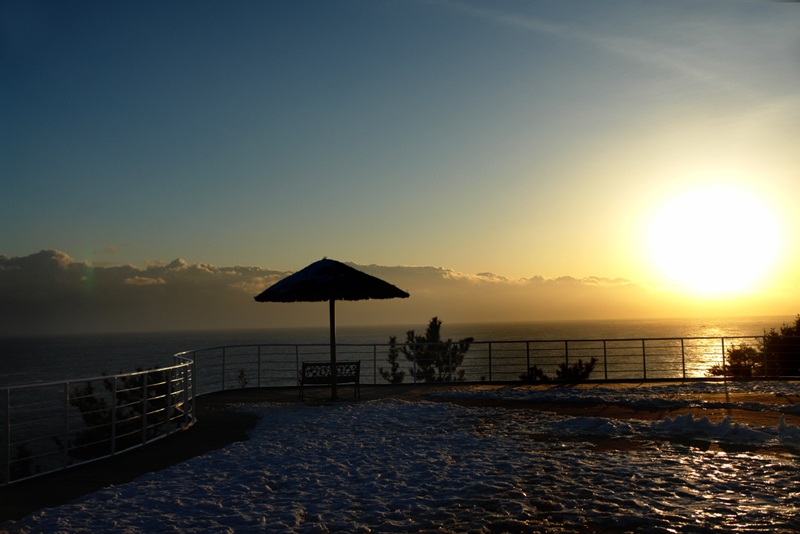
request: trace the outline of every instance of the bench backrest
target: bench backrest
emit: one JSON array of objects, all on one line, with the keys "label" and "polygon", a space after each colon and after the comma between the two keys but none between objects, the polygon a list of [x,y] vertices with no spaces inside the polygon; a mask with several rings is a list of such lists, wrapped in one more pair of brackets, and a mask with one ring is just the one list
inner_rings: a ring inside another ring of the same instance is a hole
[{"label": "bench backrest", "polygon": [[[307,384],[314,383],[327,384],[331,382],[331,363],[314,363],[302,362],[302,381]],[[354,362],[337,362],[337,383],[341,383],[358,382],[360,373],[360,361]]]}]

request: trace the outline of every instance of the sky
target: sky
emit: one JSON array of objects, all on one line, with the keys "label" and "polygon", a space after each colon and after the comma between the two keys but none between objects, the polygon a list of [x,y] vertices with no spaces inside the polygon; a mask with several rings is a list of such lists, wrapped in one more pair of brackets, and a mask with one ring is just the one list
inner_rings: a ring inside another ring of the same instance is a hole
[{"label": "sky", "polygon": [[[704,314],[795,315],[800,294],[800,150],[800,11],[791,3],[699,1],[455,1],[73,2],[3,0],[0,7],[0,286],[14,332],[90,329],[119,291],[137,291],[145,313],[163,304],[176,311],[159,326],[207,327],[160,269],[247,277],[235,283],[192,277],[193,288],[238,317],[253,313],[250,298],[266,284],[325,256],[392,275],[387,279],[413,294],[403,309],[421,316],[437,309],[475,320],[613,318]],[[71,283],[60,317],[42,309],[54,278]],[[453,290],[454,280],[467,281],[484,296]],[[540,283],[580,289],[543,294]],[[134,328],[121,317],[103,329]],[[146,292],[162,285],[164,304]]]}]

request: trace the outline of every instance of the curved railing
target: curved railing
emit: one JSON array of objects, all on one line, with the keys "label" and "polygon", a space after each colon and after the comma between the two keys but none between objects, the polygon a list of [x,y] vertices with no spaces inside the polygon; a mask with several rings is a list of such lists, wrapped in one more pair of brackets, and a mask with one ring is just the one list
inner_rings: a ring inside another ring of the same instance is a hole
[{"label": "curved railing", "polygon": [[0,415],[3,426],[0,465],[0,482],[4,485],[111,456],[139,447],[189,427],[195,423],[196,374],[193,360],[176,355],[172,366],[129,373],[10,387],[0,389]]}]

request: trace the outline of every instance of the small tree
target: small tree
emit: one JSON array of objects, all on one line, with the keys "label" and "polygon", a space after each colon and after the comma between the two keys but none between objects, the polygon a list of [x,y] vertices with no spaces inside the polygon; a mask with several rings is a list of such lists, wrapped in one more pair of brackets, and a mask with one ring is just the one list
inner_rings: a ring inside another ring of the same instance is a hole
[{"label": "small tree", "polygon": [[569,367],[566,363],[561,363],[557,372],[557,379],[563,380],[578,381],[588,379],[592,372],[594,367],[598,360],[593,356],[588,363],[584,364],[580,358],[577,363],[576,363]]},{"label": "small tree", "polygon": [[520,379],[525,382],[533,383],[539,381],[545,382],[550,380],[549,376],[544,373],[543,370],[534,365],[535,366],[530,367],[527,372],[520,375]]},{"label": "small tree", "polygon": [[240,367],[239,372],[237,378],[240,386],[241,388],[245,388],[247,386],[248,382],[245,369]]},{"label": "small tree", "polygon": [[[598,360],[592,357],[588,363],[584,364],[580,358],[577,363],[570,366],[566,363],[560,364],[556,372],[557,373],[556,380],[580,381],[588,379],[592,372]],[[533,383],[539,381],[546,382],[551,380],[549,376],[535,365],[529,368],[527,372],[520,375],[520,379],[524,382]]]},{"label": "small tree", "polygon": [[39,465],[35,465],[32,453],[28,445],[26,444],[16,446],[16,456],[12,461],[10,467],[9,480],[16,480],[37,474],[41,468]]},{"label": "small tree", "polygon": [[763,357],[756,348],[744,345],[734,345],[726,350],[726,361],[724,365],[715,365],[710,368],[708,372],[708,376],[729,376],[739,378],[749,378],[763,375],[764,367],[763,363],[764,361]]},{"label": "small tree", "polygon": [[765,332],[761,347],[765,368],[766,376],[795,376],[800,375],[800,313],[793,324],[783,324],[777,332],[773,327],[769,332]]},{"label": "small tree", "polygon": [[414,366],[410,372],[415,381],[423,381],[427,383],[440,382],[463,381],[465,373],[463,369],[459,370],[474,338],[468,337],[455,342],[450,339],[443,341],[440,334],[442,322],[437,317],[433,317],[430,321],[424,336],[416,335],[414,330],[408,331],[406,343],[397,347]]},{"label": "small tree", "polygon": [[392,384],[399,384],[403,382],[405,374],[405,371],[399,370],[399,364],[398,359],[400,354],[400,350],[396,340],[396,336],[390,336],[390,342],[389,352],[387,356],[387,360],[390,364],[390,368],[387,372],[382,366],[378,369],[383,378]]},{"label": "small tree", "polygon": [[[92,382],[87,382],[84,387],[75,386],[68,402],[80,411],[85,426],[69,444],[71,456],[80,460],[95,458],[109,453],[111,449],[112,417],[116,420],[116,450],[122,450],[141,443],[144,412],[145,374],[147,378],[147,429],[145,433],[148,440],[160,435],[167,427],[167,406],[171,399],[167,398],[167,382],[171,376],[170,371],[155,370],[145,373],[104,379],[105,395],[96,393]],[[112,414],[112,409],[106,400],[113,396],[114,380],[118,380],[117,391],[116,414]],[[60,438],[55,438],[56,442],[61,446]]]}]

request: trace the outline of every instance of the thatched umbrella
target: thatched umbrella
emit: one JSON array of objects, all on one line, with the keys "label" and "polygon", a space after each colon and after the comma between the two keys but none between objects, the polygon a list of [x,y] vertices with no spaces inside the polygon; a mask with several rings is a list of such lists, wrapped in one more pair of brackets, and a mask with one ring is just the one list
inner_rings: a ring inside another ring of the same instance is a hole
[{"label": "thatched umbrella", "polygon": [[330,301],[330,341],[332,388],[332,400],[337,400],[335,310],[335,300],[351,301],[373,299],[406,298],[410,295],[389,283],[348,266],[340,262],[326,258],[316,262],[274,284],[254,298],[259,302],[311,302]]}]

